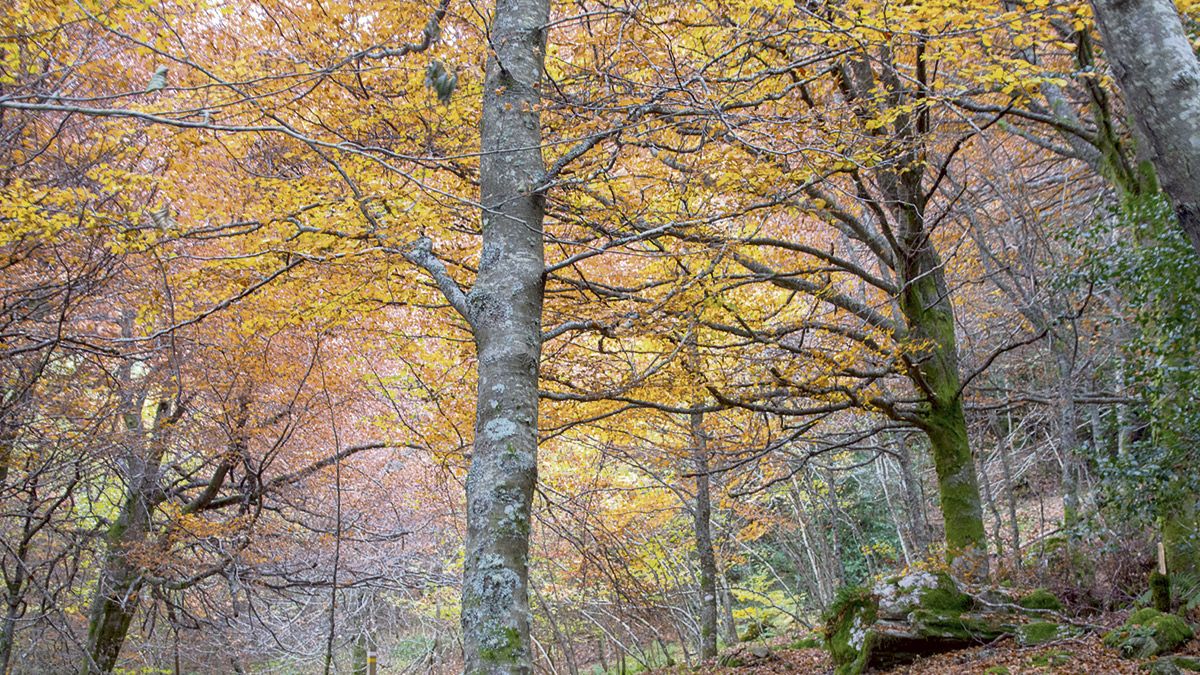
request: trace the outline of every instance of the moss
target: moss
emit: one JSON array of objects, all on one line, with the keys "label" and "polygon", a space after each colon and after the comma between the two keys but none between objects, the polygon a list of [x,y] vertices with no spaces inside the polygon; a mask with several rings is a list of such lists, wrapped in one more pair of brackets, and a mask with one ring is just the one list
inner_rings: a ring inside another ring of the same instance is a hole
[{"label": "moss", "polygon": [[840,588],[835,600],[823,617],[825,645],[836,667],[835,675],[857,675],[864,670],[868,661],[875,636],[871,628],[878,616],[878,599],[866,588],[858,586]]},{"label": "moss", "polygon": [[1200,671],[1200,659],[1183,656],[1165,656],[1143,664],[1140,669],[1152,675],[1180,675],[1186,672],[1195,672]]},{"label": "moss", "polygon": [[1175,649],[1191,639],[1194,635],[1192,628],[1181,618],[1172,614],[1162,614],[1147,625],[1154,629],[1156,639],[1167,651]]},{"label": "moss", "polygon": [[1165,614],[1153,608],[1144,608],[1133,613],[1127,620],[1122,628],[1110,632],[1104,636],[1104,645],[1118,650],[1123,658],[1147,658],[1169,652],[1177,648],[1192,638],[1194,634],[1192,628],[1181,618],[1172,614]]},{"label": "moss", "polygon": [[487,641],[496,646],[486,646],[480,650],[480,657],[482,661],[499,664],[515,662],[521,651],[522,646],[518,630],[513,627],[504,627],[497,636],[500,639]]},{"label": "moss", "polygon": [[1178,669],[1185,671],[1196,672],[1200,672],[1200,659],[1186,656],[1176,656],[1171,658],[1171,660]]},{"label": "moss", "polygon": [[1063,627],[1056,623],[1040,621],[1022,625],[1018,630],[1018,638],[1021,644],[1026,646],[1043,644],[1058,639],[1064,634]]},{"label": "moss", "polygon": [[960,591],[952,578],[945,572],[939,572],[935,575],[937,579],[937,586],[926,590],[922,594],[920,600],[920,608],[938,611],[951,611],[962,612],[971,608],[972,600],[970,596]]},{"label": "moss", "polygon": [[819,637],[811,635],[797,640],[789,644],[787,648],[795,650],[820,648],[824,642]]},{"label": "moss", "polygon": [[1038,588],[1021,597],[1018,604],[1025,609],[1031,609],[1061,611],[1063,607],[1058,598],[1052,593],[1045,589]]},{"label": "moss", "polygon": [[1146,625],[1150,623],[1158,617],[1162,615],[1162,612],[1154,608],[1143,608],[1136,611],[1128,617],[1125,623],[1126,626],[1137,625]]},{"label": "moss", "polygon": [[1169,612],[1171,607],[1171,599],[1170,580],[1168,576],[1155,571],[1150,574],[1149,580],[1149,584],[1154,608],[1161,612]]},{"label": "moss", "polygon": [[993,666],[984,671],[984,675],[1010,675],[1011,673],[1010,669],[1005,666]]},{"label": "moss", "polygon": [[965,641],[991,641],[1012,632],[1013,627],[999,624],[979,617],[970,616],[961,612],[918,609],[911,614],[914,631],[924,637],[946,638]]}]

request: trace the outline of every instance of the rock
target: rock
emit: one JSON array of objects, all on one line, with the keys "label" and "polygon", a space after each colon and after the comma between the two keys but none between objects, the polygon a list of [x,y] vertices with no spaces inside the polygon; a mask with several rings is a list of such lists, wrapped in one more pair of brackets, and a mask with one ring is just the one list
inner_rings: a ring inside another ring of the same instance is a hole
[{"label": "rock", "polygon": [[[979,602],[962,590],[952,577],[943,572],[917,571],[878,582],[870,589],[859,587],[843,589],[825,617],[824,636],[838,675],[857,675],[868,668],[884,669],[909,663],[919,657],[952,651],[988,643],[1005,636],[1015,636],[1024,645],[1037,645],[1079,634],[1078,628],[1043,620],[1045,609],[1061,609],[1061,603],[1054,595],[1042,589],[1027,593],[1018,604],[1000,589],[985,589],[978,593]],[[1150,648],[1159,649],[1158,642]]]},{"label": "rock", "polygon": [[1153,675],[1183,675],[1187,673],[1200,671],[1200,659],[1184,656],[1163,656],[1143,665],[1142,669]]},{"label": "rock", "polygon": [[1039,645],[1079,634],[1077,630],[1053,622],[1035,621],[1030,623],[1019,626],[1017,630],[1018,641],[1024,646]]},{"label": "rock", "polygon": [[1062,611],[1062,605],[1058,598],[1053,594],[1045,589],[1036,589],[1022,596],[1018,602],[1021,607],[1028,609],[1032,609]]},{"label": "rock", "polygon": [[864,587],[844,587],[839,590],[834,602],[824,616],[824,632],[826,646],[835,665],[835,675],[857,675],[863,672],[869,662],[874,635],[869,629],[875,624],[879,614],[880,599]]},{"label": "rock", "polygon": [[932,609],[922,608],[914,611],[910,616],[912,631],[918,637],[960,641],[968,645],[989,642],[1017,630],[1017,624],[1006,622],[1008,615],[958,612],[952,610]]},{"label": "rock", "polygon": [[933,573],[919,570],[905,575],[894,577],[878,582],[872,590],[879,600],[879,615],[885,619],[900,620],[919,607],[930,609],[964,611],[971,607],[971,597],[960,591],[952,578],[944,572]]},{"label": "rock", "polygon": [[722,654],[718,660],[718,664],[724,667],[744,667],[757,665],[774,660],[776,658],[767,646],[761,643],[748,645],[743,644],[735,647]]},{"label": "rock", "polygon": [[1200,672],[1200,659],[1188,656],[1173,656],[1168,658],[1182,671],[1196,672]]},{"label": "rock", "polygon": [[1104,638],[1105,645],[1115,649],[1126,659],[1142,659],[1167,653],[1182,645],[1194,636],[1192,628],[1181,618],[1172,614],[1166,614],[1152,608],[1145,608],[1133,613],[1121,628],[1109,632]]},{"label": "rock", "polygon": [[1182,672],[1176,664],[1169,659],[1158,659],[1148,664],[1144,669],[1151,675],[1182,675]]},{"label": "rock", "polygon": [[963,592],[948,574],[918,571],[882,581],[870,589],[860,587],[841,589],[837,599],[824,618],[825,642],[834,662],[837,675],[856,675],[868,668],[886,668],[911,662],[917,658],[983,644],[1013,633],[1027,620],[1018,612],[1003,610],[976,610],[971,596]]}]

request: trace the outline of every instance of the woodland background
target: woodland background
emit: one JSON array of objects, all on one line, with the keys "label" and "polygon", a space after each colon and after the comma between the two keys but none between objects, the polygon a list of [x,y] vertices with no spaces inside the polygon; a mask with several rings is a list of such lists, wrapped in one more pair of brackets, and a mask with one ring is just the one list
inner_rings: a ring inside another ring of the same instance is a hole
[{"label": "woodland background", "polygon": [[[1200,423],[1200,261],[1145,162],[1087,2],[1050,0],[562,1],[535,28],[547,45],[534,96],[505,103],[507,66],[496,54],[492,4],[469,0],[6,0],[0,30],[0,672],[351,672],[376,648],[386,672],[461,672],[466,479],[476,437],[477,329],[465,318],[463,286],[515,273],[481,250],[481,162],[505,153],[480,148],[483,109],[516,116],[546,172],[512,187],[544,211],[540,362],[535,359],[537,472],[531,509],[510,505],[511,537],[529,537],[529,660],[544,673],[628,672],[669,663],[697,664],[718,645],[815,628],[841,587],[907,568],[934,567],[974,546],[973,573],[1009,585],[1050,588],[1076,612],[1107,611],[1143,600],[1158,541],[1165,541],[1177,603],[1190,611],[1200,600],[1195,503]],[[1190,41],[1200,37],[1200,3],[1176,3]]]}]

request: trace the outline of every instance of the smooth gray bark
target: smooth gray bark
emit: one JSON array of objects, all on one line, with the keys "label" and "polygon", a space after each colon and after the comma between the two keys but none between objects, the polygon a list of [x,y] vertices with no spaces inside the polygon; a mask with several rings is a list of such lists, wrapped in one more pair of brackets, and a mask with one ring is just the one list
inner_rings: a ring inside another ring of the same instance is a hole
[{"label": "smooth gray bark", "polygon": [[717,645],[718,615],[716,579],[717,574],[715,554],[711,532],[711,498],[707,440],[703,427],[703,414],[696,412],[689,415],[690,426],[696,475],[696,491],[694,509],[694,530],[699,561],[699,604],[700,608],[699,645],[700,660],[717,657],[718,649]]},{"label": "smooth gray bark", "polygon": [[544,197],[538,190],[545,176],[539,107],[549,6],[548,0],[497,0],[489,34],[492,51],[487,62],[482,104],[480,173],[483,241],[478,277],[464,307],[475,337],[478,360],[477,411],[474,448],[467,480],[467,533],[462,606],[466,673],[530,673],[532,669],[528,591],[528,558],[531,502],[537,476],[538,369],[540,360],[544,257],[543,240]]},{"label": "smooth gray bark", "polygon": [[1171,199],[1180,224],[1195,249],[1200,253],[1200,64],[1190,45],[1173,0],[1093,0],[1093,5],[1106,52],[1141,140],[1139,150],[1154,166],[1163,189]]}]

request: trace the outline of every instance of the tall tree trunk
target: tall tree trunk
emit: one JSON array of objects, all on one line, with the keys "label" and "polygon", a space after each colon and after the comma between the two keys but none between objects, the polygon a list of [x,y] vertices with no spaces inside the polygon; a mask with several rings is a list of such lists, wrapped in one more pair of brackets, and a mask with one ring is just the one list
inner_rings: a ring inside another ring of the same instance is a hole
[{"label": "tall tree trunk", "polygon": [[700,570],[699,589],[700,622],[699,631],[699,653],[701,661],[717,656],[717,625],[718,617],[716,579],[717,571],[711,532],[711,509],[710,486],[707,440],[703,427],[703,413],[693,412],[689,416],[696,480],[696,491],[694,509],[694,530]]},{"label": "tall tree trunk", "polygon": [[915,559],[922,559],[926,554],[930,541],[928,520],[926,514],[924,493],[919,484],[919,478],[913,473],[911,456],[906,442],[900,437],[893,434],[891,441],[901,479],[905,508],[907,512],[909,528],[911,535],[912,554]]},{"label": "tall tree trunk", "polygon": [[467,533],[462,605],[466,673],[528,673],[532,671],[528,590],[528,558],[531,504],[537,473],[538,373],[541,349],[544,254],[543,241],[544,196],[535,190],[545,178],[538,90],[544,63],[549,0],[497,0],[489,34],[492,51],[487,62],[482,109],[480,174],[483,242],[477,282],[466,300],[478,355],[478,384],[474,447],[467,479]]},{"label": "tall tree trunk", "polygon": [[[954,316],[940,259],[934,250],[922,225],[909,228],[910,254],[905,264],[905,284],[899,301],[913,342],[929,345],[910,368],[910,374],[928,401],[921,412],[921,423],[930,440],[938,483],[940,504],[945,523],[945,538],[948,556],[963,572],[986,577],[988,566],[981,497],[963,411],[957,362]],[[920,219],[914,212],[904,220]]]},{"label": "tall tree trunk", "polygon": [[1070,347],[1055,333],[1051,333],[1051,347],[1058,369],[1059,390],[1058,413],[1059,448],[1062,462],[1061,482],[1064,514],[1063,525],[1067,532],[1068,540],[1073,541],[1078,538],[1077,527],[1080,506],[1079,485],[1079,456],[1078,417],[1073,383],[1074,371]]},{"label": "tall tree trunk", "polygon": [[1012,570],[1012,574],[1019,574],[1021,567],[1021,545],[1014,480],[1012,465],[1012,457],[1015,440],[1015,430],[1012,423],[1012,414],[1010,409],[1006,414],[1006,438],[1000,442],[1000,454],[1007,499],[1011,545],[1010,550]]},{"label": "tall tree trunk", "polygon": [[[938,482],[940,504],[944,518],[947,556],[960,572],[973,576],[988,576],[988,559],[981,498],[962,405],[960,375],[958,369],[955,317],[943,264],[933,240],[933,226],[925,220],[929,194],[923,180],[929,163],[924,148],[929,123],[924,90],[909,90],[892,62],[886,58],[881,65],[880,84],[893,91],[892,102],[899,106],[908,95],[915,110],[901,112],[895,123],[894,162],[877,173],[876,179],[887,208],[894,217],[896,233],[893,245],[896,275],[901,283],[898,304],[908,330],[908,341],[924,348],[906,361],[907,373],[924,399],[917,421],[929,438]],[[919,57],[916,80],[924,85],[931,75]]]},{"label": "tall tree trunk", "polygon": [[106,548],[89,616],[87,649],[90,655],[81,668],[84,673],[107,673],[113,670],[140,600],[141,567],[134,559],[150,541],[152,513],[162,498],[159,487],[160,464],[166,447],[165,436],[168,426],[175,420],[167,418],[170,407],[170,402],[161,402],[157,407],[153,427],[147,435],[140,419],[140,398],[139,405],[131,406],[123,415],[132,450],[128,458],[125,495],[117,520],[110,526],[105,538]]},{"label": "tall tree trunk", "polygon": [[1141,141],[1139,151],[1154,165],[1163,188],[1172,200],[1180,225],[1196,250],[1200,253],[1200,66],[1190,44],[1174,2],[1170,0],[1092,0],[1106,52],[1126,101],[1126,107],[1133,118]]},{"label": "tall tree trunk", "polygon": [[727,567],[720,575],[720,630],[721,638],[727,646],[736,645],[739,639],[734,614],[734,605],[735,601],[732,589],[732,583],[729,576]]}]

